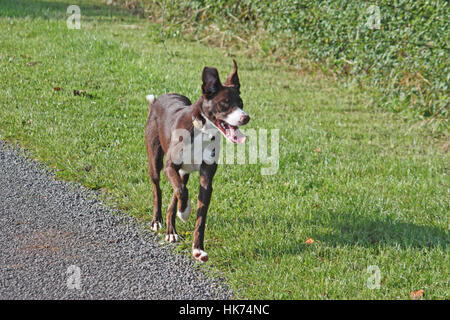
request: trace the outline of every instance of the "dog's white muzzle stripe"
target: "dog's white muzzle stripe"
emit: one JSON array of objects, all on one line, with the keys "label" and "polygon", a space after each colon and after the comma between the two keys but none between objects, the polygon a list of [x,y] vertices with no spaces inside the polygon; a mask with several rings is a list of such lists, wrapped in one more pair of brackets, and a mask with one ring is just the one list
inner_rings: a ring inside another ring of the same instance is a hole
[{"label": "dog's white muzzle stripe", "polygon": [[239,126],[241,122],[241,120],[244,116],[248,116],[248,115],[245,111],[240,108],[236,108],[234,111],[227,115],[227,117],[223,119],[224,121],[233,126]]}]

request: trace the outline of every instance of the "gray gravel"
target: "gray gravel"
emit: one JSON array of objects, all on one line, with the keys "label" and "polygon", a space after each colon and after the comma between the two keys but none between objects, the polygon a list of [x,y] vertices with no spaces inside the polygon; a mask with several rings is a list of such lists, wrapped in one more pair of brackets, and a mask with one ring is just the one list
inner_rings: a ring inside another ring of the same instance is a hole
[{"label": "gray gravel", "polygon": [[0,141],[0,299],[229,299],[232,293],[218,280],[207,277],[192,260],[185,256],[174,254],[167,246],[160,246],[158,237],[125,214],[108,209],[96,198],[94,192],[75,184],[55,180],[52,173],[36,162],[25,157],[22,152]]}]

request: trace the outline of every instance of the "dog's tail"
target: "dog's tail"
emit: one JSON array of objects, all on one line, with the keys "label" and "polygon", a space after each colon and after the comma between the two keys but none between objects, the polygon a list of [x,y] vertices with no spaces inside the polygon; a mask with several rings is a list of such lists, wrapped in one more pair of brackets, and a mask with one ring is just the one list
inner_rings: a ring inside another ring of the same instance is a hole
[{"label": "dog's tail", "polygon": [[146,95],[146,100],[151,104],[149,105],[153,104],[154,100],[155,102],[155,96],[150,94],[148,95]]},{"label": "dog's tail", "polygon": [[149,103],[148,111],[148,115],[149,113],[150,115],[151,107],[156,99],[154,95],[150,94],[148,95],[146,95],[146,99]]}]

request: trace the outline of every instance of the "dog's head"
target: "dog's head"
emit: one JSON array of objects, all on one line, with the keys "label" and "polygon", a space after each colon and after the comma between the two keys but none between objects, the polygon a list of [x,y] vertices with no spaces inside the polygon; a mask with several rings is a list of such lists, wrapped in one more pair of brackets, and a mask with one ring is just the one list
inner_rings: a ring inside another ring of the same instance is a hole
[{"label": "dog's head", "polygon": [[243,110],[243,103],[240,97],[240,86],[237,69],[237,64],[234,59],[234,69],[226,80],[224,84],[221,83],[217,69],[210,67],[204,67],[202,75],[202,94],[203,98],[202,109],[202,115],[208,119],[214,127],[215,127],[221,132],[226,139],[234,143],[244,143],[247,137],[240,131],[238,127],[247,124],[250,119],[249,115]]}]

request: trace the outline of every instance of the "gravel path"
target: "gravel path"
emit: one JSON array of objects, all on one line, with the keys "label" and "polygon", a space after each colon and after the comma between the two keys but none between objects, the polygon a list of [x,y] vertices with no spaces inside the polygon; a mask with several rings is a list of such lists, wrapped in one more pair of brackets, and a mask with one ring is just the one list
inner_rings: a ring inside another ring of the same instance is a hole
[{"label": "gravel path", "polygon": [[74,184],[54,180],[52,174],[39,164],[23,156],[20,151],[7,145],[0,141],[0,299],[229,299],[231,292],[217,280],[207,278],[189,258],[171,253],[169,249],[158,244],[158,238],[138,224],[135,219],[121,213],[113,212],[98,201],[93,192]]}]

